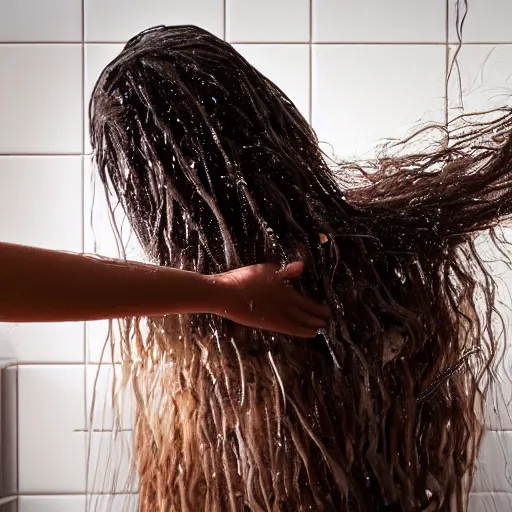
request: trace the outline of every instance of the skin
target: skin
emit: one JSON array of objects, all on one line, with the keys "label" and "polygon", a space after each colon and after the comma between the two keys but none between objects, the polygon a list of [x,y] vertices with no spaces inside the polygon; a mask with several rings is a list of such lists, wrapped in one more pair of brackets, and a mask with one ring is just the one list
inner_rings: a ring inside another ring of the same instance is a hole
[{"label": "skin", "polygon": [[226,273],[209,276],[175,269],[118,260],[111,260],[84,255],[42,249],[0,242],[0,321],[17,323],[26,322],[52,322],[85,321],[136,316],[158,316],[167,314],[208,313],[220,315],[245,326],[301,337],[311,337],[329,321],[329,310],[300,295],[289,283],[300,276],[305,268],[302,262],[294,262],[281,270],[274,264],[264,264],[245,267]]}]

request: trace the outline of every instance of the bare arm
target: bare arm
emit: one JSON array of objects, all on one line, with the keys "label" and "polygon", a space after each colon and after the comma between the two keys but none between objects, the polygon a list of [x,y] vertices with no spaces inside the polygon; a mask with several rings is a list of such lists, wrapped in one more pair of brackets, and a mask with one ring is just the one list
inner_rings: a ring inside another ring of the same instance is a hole
[{"label": "bare arm", "polygon": [[209,276],[174,269],[117,260],[106,260],[83,255],[46,250],[0,242],[0,322],[41,322],[80,321],[135,316],[156,316],[175,313],[211,313],[220,315],[245,325],[304,337],[313,336],[317,329],[324,326],[329,314],[327,308],[320,306],[301,296],[292,288],[286,286],[285,279],[299,277],[302,271],[302,264],[292,264],[280,274],[273,265],[260,265],[243,268],[229,273]]}]

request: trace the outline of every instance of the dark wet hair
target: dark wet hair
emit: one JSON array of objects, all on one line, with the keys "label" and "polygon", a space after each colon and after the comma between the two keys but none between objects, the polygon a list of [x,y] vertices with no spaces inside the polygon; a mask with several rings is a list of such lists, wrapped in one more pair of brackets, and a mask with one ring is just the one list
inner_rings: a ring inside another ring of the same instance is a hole
[{"label": "dark wet hair", "polygon": [[509,219],[512,208],[511,114],[507,109],[488,123],[471,123],[470,116],[436,129],[445,134],[441,144],[418,154],[384,157],[371,164],[345,163],[333,171],[321,153],[315,133],[284,93],[254,68],[226,42],[195,26],[155,27],[131,39],[118,57],[105,68],[96,84],[90,104],[91,138],[101,180],[114,190],[148,256],[158,264],[212,274],[259,262],[304,259],[309,268],[300,285],[305,294],[331,305],[334,315],[329,331],[308,342],[240,327],[215,316],[204,315],[126,320],[123,350],[136,395],[135,456],[140,484],[140,510],[237,510],[460,511],[466,505],[482,431],[482,400],[498,354],[496,283],[475,247],[478,232],[485,232],[500,251],[504,246],[496,227]]}]

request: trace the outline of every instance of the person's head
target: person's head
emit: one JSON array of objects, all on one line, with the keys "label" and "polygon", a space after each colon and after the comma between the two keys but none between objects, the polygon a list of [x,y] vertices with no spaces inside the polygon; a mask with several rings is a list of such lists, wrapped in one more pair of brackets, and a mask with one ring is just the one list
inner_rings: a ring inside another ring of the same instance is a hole
[{"label": "person's head", "polygon": [[[482,139],[495,128],[510,133],[510,115],[470,136],[457,136],[455,144],[426,155],[383,160],[359,188],[342,187],[323,160],[314,132],[285,94],[226,43],[198,27],[157,27],[135,36],[101,74],[93,92],[90,107],[92,144],[103,183],[111,183],[144,249],[156,263],[208,273],[224,271],[242,265],[274,260],[283,263],[301,256],[309,267],[302,285],[313,297],[330,301],[334,313],[329,335],[309,342],[238,328],[219,318],[203,316],[173,323],[173,330],[150,327],[148,338],[142,343],[139,331],[126,349],[154,362],[134,370],[135,383],[146,377],[146,388],[159,389],[156,396],[139,400],[138,455],[145,472],[141,479],[150,508],[157,508],[151,495],[166,495],[159,500],[180,509],[188,498],[179,495],[183,482],[202,491],[201,498],[213,511],[224,510],[239,502],[255,509],[274,510],[279,506],[344,509],[361,512],[399,503],[402,510],[439,510],[451,499],[455,510],[465,499],[465,473],[471,475],[481,428],[475,405],[483,388],[481,382],[497,349],[491,321],[495,302],[493,281],[474,249],[474,234],[510,217],[512,210],[512,163],[510,138],[496,145]],[[166,456],[159,460],[152,448],[164,439]],[[485,299],[482,324],[476,306],[479,292]],[[164,393],[169,394],[167,409],[159,405]],[[167,487],[155,488],[156,475]],[[219,467],[216,481],[208,472]]]},{"label": "person's head", "polygon": [[91,99],[91,135],[101,175],[110,177],[144,246],[159,263],[207,272],[221,272],[238,266],[273,260],[284,262],[297,256],[307,259],[310,265],[319,260],[320,234],[332,233],[331,221],[340,217],[338,191],[322,157],[311,128],[285,94],[247,62],[232,46],[198,27],[157,27],[132,38],[121,53],[102,73]]}]

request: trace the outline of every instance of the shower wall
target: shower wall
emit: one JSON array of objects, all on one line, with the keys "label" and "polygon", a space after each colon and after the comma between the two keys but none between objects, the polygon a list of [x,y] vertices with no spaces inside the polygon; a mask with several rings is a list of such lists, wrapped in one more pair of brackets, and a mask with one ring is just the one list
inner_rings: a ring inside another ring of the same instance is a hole
[{"label": "shower wall", "polygon": [[[487,108],[509,102],[512,66],[511,0],[471,0],[463,34],[465,44],[449,81],[450,62],[457,44],[455,0],[31,0],[0,0],[0,240],[56,249],[117,254],[106,211],[93,181],[87,123],[87,105],[92,86],[101,69],[120,51],[124,42],[138,31],[156,24],[197,24],[228,40],[257,68],[277,83],[290,97],[316,129],[325,151],[340,157],[371,157],[385,137],[402,137],[423,121],[444,121],[466,110]],[[129,396],[119,434],[113,440],[110,387],[116,368],[108,364],[111,354],[101,354],[107,329],[105,322],[7,326],[0,333],[0,357],[18,360],[18,411],[11,420],[18,423],[18,472],[19,511],[24,512],[85,512],[86,506],[99,511],[136,510],[136,485],[125,487],[126,467],[131,438]],[[472,502],[473,510],[509,511],[512,507],[512,482],[506,461],[512,458],[512,422],[504,412],[512,388],[506,387],[502,404],[489,410],[489,430],[484,441]],[[138,257],[136,245],[130,244],[128,255]]]}]

